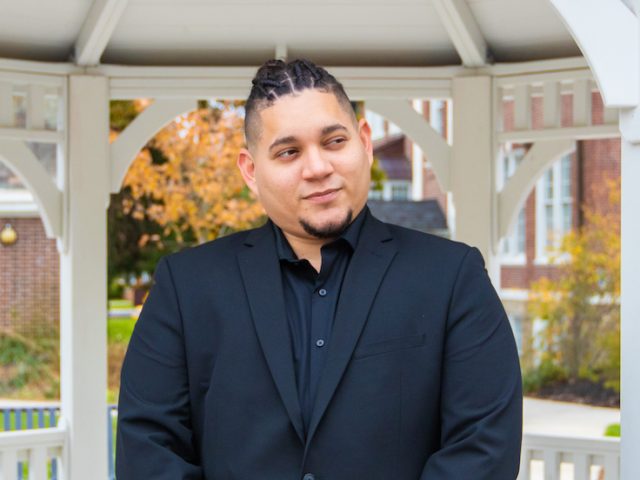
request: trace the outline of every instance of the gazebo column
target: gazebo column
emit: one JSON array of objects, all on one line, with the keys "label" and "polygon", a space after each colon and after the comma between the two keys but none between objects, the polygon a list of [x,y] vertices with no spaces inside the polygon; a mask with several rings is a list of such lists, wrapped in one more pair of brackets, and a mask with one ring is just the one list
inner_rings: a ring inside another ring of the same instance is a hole
[{"label": "gazebo column", "polygon": [[622,430],[621,435],[621,479],[640,479],[640,462],[638,458],[638,447],[640,443],[640,376],[637,371],[640,360],[640,297],[637,290],[640,283],[640,223],[637,216],[640,211],[640,143],[633,143],[623,137],[622,145],[621,176],[622,180],[621,211],[621,381],[622,388],[621,409]]},{"label": "gazebo column", "polygon": [[68,480],[107,479],[107,424],[106,395],[107,377],[106,352],[107,234],[106,211],[109,195],[109,95],[107,78],[95,76],[70,76],[68,92],[68,148],[65,165],[65,231],[60,247],[61,297],[61,385],[62,417],[68,432],[70,457],[65,468]]},{"label": "gazebo column", "polygon": [[454,238],[478,248],[484,257],[487,269],[496,287],[499,277],[492,247],[492,230],[495,219],[493,187],[493,140],[492,89],[491,77],[487,76],[453,78],[452,83],[453,111],[453,141],[450,171],[451,189],[455,211],[455,221]]}]

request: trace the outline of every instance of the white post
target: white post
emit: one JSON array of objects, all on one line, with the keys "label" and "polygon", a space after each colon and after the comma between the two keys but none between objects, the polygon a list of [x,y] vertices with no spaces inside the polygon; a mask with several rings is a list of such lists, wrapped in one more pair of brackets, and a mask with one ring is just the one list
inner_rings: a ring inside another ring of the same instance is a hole
[{"label": "white post", "polygon": [[621,479],[640,479],[640,462],[638,458],[638,447],[640,443],[640,376],[637,371],[640,363],[640,350],[637,345],[640,340],[640,296],[637,289],[640,284],[640,224],[637,219],[640,209],[640,144],[634,144],[622,138],[622,156],[621,175],[622,179],[621,218],[621,383],[622,387],[621,406]]},{"label": "white post", "polygon": [[68,153],[65,164],[66,170],[65,196],[66,236],[60,256],[61,274],[61,387],[62,415],[67,425],[69,438],[69,462],[66,466],[67,480],[97,479],[107,479],[107,430],[106,389],[107,383],[106,318],[106,254],[106,206],[108,202],[109,182],[108,153],[109,109],[108,78],[93,76],[71,76],[69,80]]},{"label": "white post", "polygon": [[455,211],[455,238],[478,248],[484,257],[487,269],[495,285],[498,289],[498,270],[492,249],[492,231],[496,213],[494,206],[494,161],[493,146],[492,85],[491,78],[486,76],[454,78],[452,83],[453,103],[453,136],[451,172],[451,189]]}]

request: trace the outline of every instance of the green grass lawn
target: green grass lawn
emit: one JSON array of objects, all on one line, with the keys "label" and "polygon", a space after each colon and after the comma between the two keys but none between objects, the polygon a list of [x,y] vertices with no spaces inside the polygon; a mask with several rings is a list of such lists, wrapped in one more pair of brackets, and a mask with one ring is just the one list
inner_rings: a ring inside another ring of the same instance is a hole
[{"label": "green grass lawn", "polygon": [[108,339],[109,343],[115,342],[122,343],[128,343],[134,328],[136,320],[131,318],[113,318],[108,320],[107,324],[108,326]]},{"label": "green grass lawn", "polygon": [[111,309],[129,309],[134,307],[134,306],[131,301],[123,299],[111,299],[109,300],[108,301],[108,308]]}]

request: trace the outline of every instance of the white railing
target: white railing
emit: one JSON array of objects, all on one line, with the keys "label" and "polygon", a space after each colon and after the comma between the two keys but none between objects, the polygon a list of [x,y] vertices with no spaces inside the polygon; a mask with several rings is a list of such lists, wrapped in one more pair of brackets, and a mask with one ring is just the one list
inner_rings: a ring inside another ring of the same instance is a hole
[{"label": "white railing", "polygon": [[523,438],[520,473],[517,480],[619,480],[620,442],[618,438],[612,438],[600,437],[596,438],[570,437],[551,435],[525,434]]},{"label": "white railing", "polygon": [[47,428],[31,430],[4,432],[0,433],[0,479],[5,480],[15,480],[24,478],[30,480],[46,480],[50,478],[61,480],[65,479],[64,471],[66,454],[66,430],[60,426],[55,428]]}]

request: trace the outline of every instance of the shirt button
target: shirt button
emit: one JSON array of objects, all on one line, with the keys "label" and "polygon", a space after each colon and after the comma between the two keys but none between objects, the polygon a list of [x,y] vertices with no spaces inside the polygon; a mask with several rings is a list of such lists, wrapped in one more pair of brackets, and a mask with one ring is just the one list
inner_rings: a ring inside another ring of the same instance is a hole
[{"label": "shirt button", "polygon": [[303,480],[315,480],[315,476],[313,474],[309,473],[308,473],[304,475]]},{"label": "shirt button", "polygon": [[325,343],[323,339],[318,339],[316,342],[316,346],[319,347],[325,346],[324,345]]},{"label": "shirt button", "polygon": [[320,290],[319,288],[318,294],[322,297],[326,296],[327,294],[327,290],[323,288],[321,288]]}]

